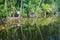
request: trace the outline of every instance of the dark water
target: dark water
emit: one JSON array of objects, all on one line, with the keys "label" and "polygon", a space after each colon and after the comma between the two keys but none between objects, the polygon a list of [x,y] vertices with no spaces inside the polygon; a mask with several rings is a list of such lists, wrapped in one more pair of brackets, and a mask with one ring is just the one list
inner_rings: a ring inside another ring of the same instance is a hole
[{"label": "dark water", "polygon": [[50,36],[50,40],[54,40],[53,36],[51,34]]}]

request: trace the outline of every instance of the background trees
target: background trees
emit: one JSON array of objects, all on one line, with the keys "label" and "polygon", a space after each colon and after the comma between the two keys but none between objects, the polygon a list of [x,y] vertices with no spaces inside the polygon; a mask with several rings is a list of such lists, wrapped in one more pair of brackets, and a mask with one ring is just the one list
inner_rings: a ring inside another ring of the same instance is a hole
[{"label": "background trees", "polygon": [[[10,11],[13,10],[22,11],[23,17],[25,15],[26,17],[29,12],[31,13],[35,13],[39,14],[43,12],[45,10],[46,12],[46,10],[51,12],[53,10],[54,11],[58,9],[56,7],[58,6],[59,9],[59,3],[58,1],[60,0],[1,0],[0,3],[1,6],[0,7],[1,11],[2,9],[1,8],[3,4],[4,9],[3,7],[3,11],[5,8],[7,12],[7,16],[9,14],[10,16]],[[56,5],[57,3],[58,5]],[[5,5],[5,6],[4,7],[4,5]],[[57,9],[54,9],[55,8]]]}]

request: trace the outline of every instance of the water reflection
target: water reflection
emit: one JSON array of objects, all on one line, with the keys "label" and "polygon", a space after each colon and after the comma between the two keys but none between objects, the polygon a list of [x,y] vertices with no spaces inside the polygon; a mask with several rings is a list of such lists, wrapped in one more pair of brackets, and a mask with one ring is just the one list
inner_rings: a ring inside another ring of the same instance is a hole
[{"label": "water reflection", "polygon": [[50,36],[50,40],[54,40],[53,36],[51,34]]}]

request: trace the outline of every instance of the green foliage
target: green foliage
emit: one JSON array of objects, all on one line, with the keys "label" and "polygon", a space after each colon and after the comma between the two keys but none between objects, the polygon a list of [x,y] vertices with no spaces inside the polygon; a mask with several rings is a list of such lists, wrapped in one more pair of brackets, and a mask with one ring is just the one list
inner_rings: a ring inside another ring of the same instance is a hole
[{"label": "green foliage", "polygon": [[56,0],[56,4],[58,9],[60,9],[60,0]]},{"label": "green foliage", "polygon": [[11,17],[11,13],[6,13],[6,17]]},{"label": "green foliage", "polygon": [[24,12],[23,17],[27,17],[27,14],[25,13]]},{"label": "green foliage", "polygon": [[55,3],[55,0],[44,0],[45,3],[51,4]]},{"label": "green foliage", "polygon": [[1,3],[5,0],[0,0],[0,4]]},{"label": "green foliage", "polygon": [[51,8],[50,5],[46,4],[42,4],[42,8],[43,10],[49,12],[53,10]]},{"label": "green foliage", "polygon": [[36,12],[39,14],[43,12],[42,8],[41,8],[37,6]]}]

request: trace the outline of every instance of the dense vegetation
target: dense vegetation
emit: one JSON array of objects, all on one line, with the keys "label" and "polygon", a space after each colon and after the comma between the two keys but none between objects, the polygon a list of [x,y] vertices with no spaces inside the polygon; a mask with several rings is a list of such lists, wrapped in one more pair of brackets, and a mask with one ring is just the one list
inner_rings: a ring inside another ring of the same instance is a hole
[{"label": "dense vegetation", "polygon": [[0,0],[0,40],[60,40],[59,37],[60,33],[60,29],[59,31],[60,27],[60,22],[59,21],[60,19],[57,15],[57,11],[59,11],[60,9],[59,5],[60,7],[60,2],[59,4],[60,1],[58,0]]}]

